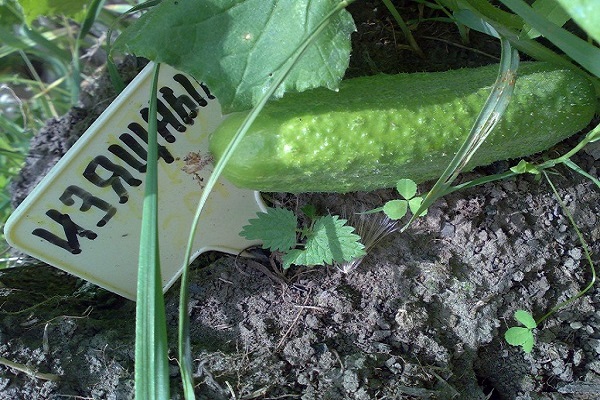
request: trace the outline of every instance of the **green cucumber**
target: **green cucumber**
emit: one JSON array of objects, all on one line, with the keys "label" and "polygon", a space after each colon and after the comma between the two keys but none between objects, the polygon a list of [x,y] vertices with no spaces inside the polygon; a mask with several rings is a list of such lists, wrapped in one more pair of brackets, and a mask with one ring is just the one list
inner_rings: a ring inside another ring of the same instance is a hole
[{"label": "green cucumber", "polygon": [[[281,99],[268,103],[249,130],[224,170],[224,176],[237,186],[261,191],[284,192],[335,192],[364,191],[395,186],[398,179],[409,178],[418,183],[439,177],[465,139],[496,78],[498,65],[457,70],[445,72],[371,76],[343,81],[338,92],[321,89],[286,95]],[[472,159],[465,170],[497,161],[534,154],[550,147],[584,128],[593,117],[597,100],[592,86],[585,77],[566,69],[559,69],[544,63],[521,63],[511,103],[498,125]],[[215,158],[219,158],[247,114],[238,112],[225,120],[210,137],[210,149]]]}]

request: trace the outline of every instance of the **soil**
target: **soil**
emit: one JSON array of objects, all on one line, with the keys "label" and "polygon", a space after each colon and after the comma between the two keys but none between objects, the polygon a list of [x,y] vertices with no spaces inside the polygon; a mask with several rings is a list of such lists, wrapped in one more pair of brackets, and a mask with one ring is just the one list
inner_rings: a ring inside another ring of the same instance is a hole
[{"label": "soil", "polygon": [[[528,175],[453,193],[441,199],[407,233],[389,233],[347,274],[341,266],[291,270],[285,275],[266,258],[240,259],[216,253],[206,254],[194,264],[190,288],[191,338],[198,399],[600,399],[600,292],[595,288],[549,318],[535,331],[536,345],[530,355],[504,342],[505,329],[516,324],[512,316],[517,309],[530,310],[537,318],[584,288],[593,277],[583,247],[546,181]],[[32,259],[27,266],[0,271],[0,399],[133,399],[135,304]],[[445,69],[493,62],[484,52],[498,57],[497,43],[471,32],[471,43],[463,44],[453,24],[423,21],[413,28],[427,58],[421,59],[402,45],[402,37],[379,2],[364,1],[350,9],[358,25],[350,74]],[[86,90],[80,106],[58,121],[51,121],[33,142],[29,161],[13,188],[13,199],[17,205],[114,96],[104,76]],[[600,190],[589,180],[561,166],[551,178],[590,247],[591,259],[600,262]],[[269,201],[296,209],[310,203],[322,212],[347,214],[378,206],[395,195],[390,191],[341,195],[269,195]],[[172,397],[182,398],[176,354],[178,287],[166,293],[168,329],[171,339]],[[573,160],[592,176],[599,176],[600,148],[597,144],[583,151]],[[363,237],[376,235],[376,229],[389,223],[376,215],[357,223]],[[128,58],[121,71],[129,80],[140,67],[139,60]],[[472,173],[470,177],[503,170],[510,164],[502,162]],[[414,3],[399,3],[406,15],[418,16],[420,11]],[[551,151],[562,153],[578,141],[576,137]],[[6,365],[6,360],[27,366],[28,374]],[[434,11],[424,7],[425,18]]]}]

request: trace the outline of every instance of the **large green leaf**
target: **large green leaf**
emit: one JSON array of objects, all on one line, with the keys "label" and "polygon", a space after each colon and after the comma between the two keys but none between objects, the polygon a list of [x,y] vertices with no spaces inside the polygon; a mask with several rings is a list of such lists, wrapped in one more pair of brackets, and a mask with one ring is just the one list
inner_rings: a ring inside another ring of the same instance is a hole
[{"label": "large green leaf", "polygon": [[[271,82],[309,32],[336,6],[338,0],[182,0],[165,0],[143,16],[117,39],[115,48],[170,65],[189,74],[206,83],[219,100],[226,111],[247,109],[256,104]],[[350,50],[350,34],[355,30],[351,15],[344,10],[330,19],[329,25],[305,53],[278,90],[275,96],[282,96],[287,89],[300,91],[320,86],[336,88],[348,65]]]},{"label": "large green leaf", "polygon": [[576,22],[594,39],[598,42],[600,42],[600,0],[557,0],[572,18]]},{"label": "large green leaf", "polygon": [[84,11],[90,0],[19,0],[24,13],[25,21],[28,25],[39,16],[53,16],[62,15],[76,19],[80,19],[85,15]]}]

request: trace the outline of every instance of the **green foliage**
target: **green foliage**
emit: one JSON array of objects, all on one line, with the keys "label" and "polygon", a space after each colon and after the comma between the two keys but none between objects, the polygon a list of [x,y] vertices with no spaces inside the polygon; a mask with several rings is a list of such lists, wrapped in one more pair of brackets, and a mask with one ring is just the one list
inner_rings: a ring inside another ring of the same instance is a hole
[{"label": "green foliage", "polygon": [[79,21],[85,14],[85,9],[90,2],[89,0],[18,0],[23,10],[26,24],[30,26],[34,20],[41,16],[45,16],[49,17],[56,16],[65,16]]},{"label": "green foliage", "polygon": [[[115,48],[171,65],[206,83],[217,97],[226,111],[245,110],[255,105],[311,30],[331,11],[338,2],[334,0],[247,0],[243,2],[236,0],[214,0],[208,1],[181,0],[177,1],[164,1],[141,17],[138,22],[125,31],[115,42]],[[336,88],[348,65],[350,50],[350,34],[355,30],[353,21],[349,13],[343,10],[329,20],[328,25],[307,50],[281,86],[276,91],[275,96],[280,97],[287,89],[300,91],[321,86]]]},{"label": "green foliage", "polygon": [[[550,22],[558,26],[563,26],[570,18],[569,14],[554,0],[537,0],[532,4],[532,8],[540,14],[544,16]],[[523,29],[527,31],[527,35],[531,38],[535,38],[540,36],[540,33],[536,30],[525,25]]]},{"label": "green foliage", "polygon": [[[413,181],[409,179],[400,179],[397,183],[396,188],[402,199],[397,199],[389,201],[383,206],[382,210],[391,220],[398,220],[404,217],[407,213],[409,209],[413,214],[417,213],[423,201],[422,196],[416,196],[417,190],[417,184]],[[427,210],[426,209],[421,212],[419,216],[423,216],[427,214]]]},{"label": "green foliage", "polygon": [[167,327],[161,275],[159,248],[158,193],[158,178],[157,161],[158,157],[157,132],[157,92],[159,69],[158,63],[154,70],[154,76],[150,96],[148,131],[148,158],[141,226],[137,280],[135,363],[135,399],[148,399],[165,400],[169,398],[169,372]]},{"label": "green foliage", "polygon": [[[287,66],[287,61],[310,31],[337,2],[333,0],[310,1],[306,0],[248,0],[241,2],[232,0],[166,1],[140,19],[137,25],[120,38],[120,47],[159,61],[165,61],[208,83],[227,110],[248,108],[254,104]],[[38,94],[31,105],[23,104],[21,115],[12,121],[0,115],[3,131],[19,133],[24,144],[33,130],[27,121],[38,121],[61,114],[70,106],[68,95],[70,88],[60,84],[68,73],[72,55],[69,50],[75,48],[69,38],[60,41],[59,26],[54,31],[38,29],[33,22],[37,14],[83,16],[82,10],[89,2],[81,0],[22,0],[25,20],[31,28],[21,37],[14,37],[12,24],[24,17],[16,12],[13,0],[0,0],[0,57],[20,55],[29,66],[29,57],[38,57],[47,65],[55,66],[56,81],[49,84],[36,78],[28,82]],[[295,215],[286,210],[267,212],[267,217],[256,219],[259,228],[244,227],[243,233],[261,238],[271,250],[281,251],[287,247],[284,263],[288,267],[292,264],[320,265],[324,263],[346,260],[364,255],[364,249],[353,229],[337,216],[317,217],[315,209],[303,210],[312,221],[308,227],[298,230]],[[518,0],[504,1],[516,14],[500,10],[485,0],[436,0],[456,13],[464,6],[483,21],[482,25],[509,39],[514,46],[536,58],[569,65],[568,57],[559,56],[539,42],[528,39],[522,30],[533,27],[564,50],[566,54],[598,76],[598,48],[561,30],[552,30],[552,21],[562,23],[565,16],[553,17],[556,8],[544,9],[552,1],[537,1],[533,12]],[[353,26],[350,16],[344,12],[333,19],[324,33],[308,51],[275,95],[281,95],[287,90],[302,90],[318,86],[335,87],[348,65],[349,39]],[[586,245],[582,242],[592,269],[592,280],[586,288],[571,299],[558,305],[536,323],[528,312],[520,310],[514,316],[523,326],[510,328],[505,335],[507,341],[529,353],[534,345],[533,329],[555,310],[573,301],[590,289],[595,281],[595,272]],[[555,0],[596,41],[600,41],[600,7],[597,0]],[[521,162],[508,173],[449,189],[452,171],[448,174],[444,194],[452,190],[524,173],[545,174],[543,170],[561,163],[583,174],[569,157],[586,144],[600,137],[597,127],[578,147],[561,158],[538,165]],[[20,142],[8,140],[2,147],[0,157],[0,187],[9,181],[8,174],[21,162],[23,149]],[[397,216],[410,209],[415,213],[421,201],[409,182],[396,187],[402,199],[394,200],[388,207]],[[140,324],[150,338],[167,325],[162,316]],[[185,330],[180,328],[180,340],[189,354],[189,337],[184,337]],[[187,316],[187,298],[183,295],[180,305],[183,315]],[[148,364],[148,377],[162,369]],[[149,294],[149,307],[158,306],[156,293],[153,301]],[[180,363],[191,365],[191,359],[180,356]],[[8,75],[3,75],[1,83],[13,82]],[[157,250],[150,248],[146,255],[151,259]],[[455,170],[466,157],[458,157]],[[162,373],[168,377],[168,368],[163,364]],[[501,116],[496,107],[487,110]],[[190,392],[193,397],[193,382],[190,378]],[[590,177],[599,187],[600,183],[595,177]],[[146,317],[155,315],[145,309]],[[147,279],[159,279],[151,273]],[[166,350],[163,342],[158,351]],[[28,117],[37,110],[36,118]],[[67,86],[75,81],[67,78]],[[476,136],[485,136],[475,129]]]},{"label": "green foliage", "polygon": [[515,319],[526,327],[510,327],[505,333],[505,339],[510,345],[517,346],[521,346],[526,353],[531,353],[534,343],[533,329],[537,328],[537,323],[529,312],[522,310],[517,310],[514,315]]},{"label": "green foliage", "polygon": [[521,174],[528,173],[535,175],[539,175],[540,174],[540,170],[533,164],[524,160],[520,160],[518,164],[517,165],[510,168],[511,171],[517,174]]},{"label": "green foliage", "polygon": [[[551,41],[566,54],[596,76],[600,78],[600,49],[592,44],[563,29],[557,29],[557,26],[547,19],[547,17],[529,6],[522,0],[499,0],[505,5],[523,18],[526,23],[540,33],[546,38]],[[599,23],[596,19],[595,24]],[[596,9],[600,8],[596,5]]]},{"label": "green foliage", "polygon": [[596,41],[600,43],[600,1],[596,0],[557,0],[561,5],[572,18],[581,27]]},{"label": "green foliage", "polygon": [[269,208],[267,213],[257,213],[257,218],[249,221],[250,225],[244,226],[240,235],[250,240],[262,240],[263,244],[263,248],[267,248],[273,251],[280,251],[284,252],[295,247],[297,240],[296,235],[297,219],[293,212],[284,208]]},{"label": "green foliage", "polygon": [[304,249],[292,249],[284,258],[284,267],[288,267],[292,264],[312,266],[317,265],[331,264],[333,262],[347,262],[365,255],[364,246],[360,242],[360,236],[354,233],[354,228],[346,225],[347,220],[334,216],[328,215],[317,218],[311,228],[303,232],[306,237],[306,243]]},{"label": "green foliage", "polygon": [[[353,227],[346,225],[347,220],[342,219],[338,216],[315,216],[309,227],[302,229],[297,228],[297,219],[293,212],[280,208],[268,208],[266,213],[257,213],[258,218],[250,220],[248,225],[244,226],[240,235],[250,240],[259,239],[263,241],[263,248],[283,252],[283,265],[287,270],[292,264],[299,265],[312,266],[328,264],[335,262],[347,262],[365,255],[364,245],[360,243],[360,237],[355,233]],[[297,245],[297,236],[305,241],[304,245]],[[311,214],[315,215],[313,208],[307,208],[307,215]]]}]

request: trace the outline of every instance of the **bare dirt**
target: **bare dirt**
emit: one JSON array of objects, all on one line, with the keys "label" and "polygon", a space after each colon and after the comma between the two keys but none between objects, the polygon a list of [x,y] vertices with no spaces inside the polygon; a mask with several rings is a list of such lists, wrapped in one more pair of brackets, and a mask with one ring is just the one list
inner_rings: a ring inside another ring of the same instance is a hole
[{"label": "bare dirt", "polygon": [[[239,259],[214,253],[204,256],[193,269],[190,288],[191,336],[199,399],[600,399],[600,293],[596,288],[546,320],[536,332],[536,345],[530,355],[505,343],[503,336],[516,309],[530,310],[537,318],[585,287],[591,279],[591,270],[580,242],[547,183],[530,175],[453,193],[437,203],[408,232],[388,234],[352,272],[346,274],[335,268],[294,269],[282,277],[267,259]],[[29,367],[29,374],[0,364],[0,399],[132,399],[135,304],[47,266],[33,263],[29,266],[0,271],[0,357]],[[401,35],[392,31],[393,22],[377,3],[365,2],[351,10],[359,26],[350,74],[374,68],[385,71],[450,68],[491,62],[473,49],[497,55],[497,45],[475,34],[470,44],[462,44],[452,24],[421,23],[416,35],[428,58],[423,61],[401,46]],[[34,141],[29,161],[14,189],[14,201],[18,204],[52,163],[59,158],[101,110],[86,102],[61,120],[50,122]],[[600,190],[590,181],[560,166],[552,179],[590,247],[593,262],[600,262]],[[270,195],[270,201],[296,209],[311,203],[322,213],[348,213],[378,206],[394,194],[389,191],[343,195]],[[173,287],[166,295],[171,351],[172,398],[181,398],[176,352],[178,289]],[[589,147],[573,160],[590,174],[598,177],[600,146]],[[104,82],[88,89],[89,98],[109,100],[113,95]],[[506,169],[509,163],[499,163],[470,176]],[[577,137],[552,150],[551,154],[562,153],[576,143]],[[130,60],[123,71],[132,71],[140,66]],[[404,10],[418,16],[418,8]],[[366,223],[361,232],[373,232]]]}]

